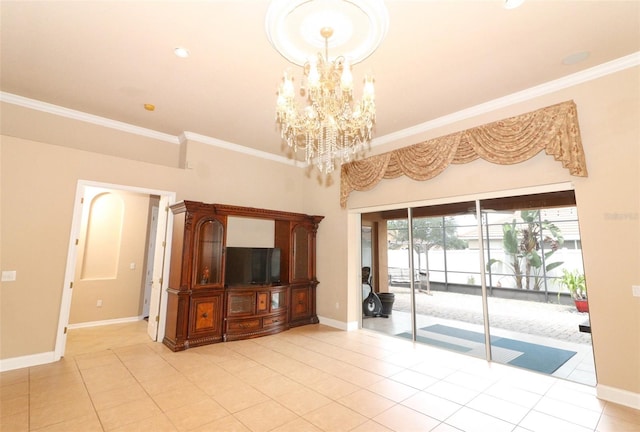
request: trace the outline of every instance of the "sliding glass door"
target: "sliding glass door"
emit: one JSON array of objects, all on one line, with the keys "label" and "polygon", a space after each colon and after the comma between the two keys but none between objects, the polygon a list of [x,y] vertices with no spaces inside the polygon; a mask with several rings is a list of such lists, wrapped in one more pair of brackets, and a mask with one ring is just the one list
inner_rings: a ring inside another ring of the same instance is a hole
[{"label": "sliding glass door", "polygon": [[[472,209],[466,205],[456,214],[432,208],[428,212],[423,209],[414,209],[415,216],[412,220],[414,262],[420,281],[415,292],[416,341],[482,358],[486,356],[484,328],[483,298],[480,283],[482,257],[479,248],[460,238],[460,233],[477,230],[477,221]],[[437,216],[422,216],[423,213],[444,213]]]},{"label": "sliding glass door", "polygon": [[363,226],[375,227],[368,242],[377,248],[368,261],[379,263],[372,267],[370,291],[386,306],[379,314],[363,314],[362,326],[392,335],[494,361],[571,379],[588,384],[595,384],[590,334],[583,329],[588,329],[588,313],[575,310],[565,282],[571,277],[585,285],[575,199],[572,191],[500,198],[362,214]]},{"label": "sliding glass door", "polygon": [[[373,289],[383,302],[389,297],[393,302],[390,313],[372,317],[364,314],[362,327],[483,358],[486,354],[483,306],[480,283],[482,254],[477,242],[469,246],[469,242],[459,236],[464,233],[477,232],[478,225],[473,201],[452,205],[412,208],[367,214],[362,216],[363,225],[379,225],[378,236],[384,235],[373,242],[378,245],[381,262],[386,262],[386,268],[380,265],[380,283]],[[455,337],[461,330],[477,332],[481,335],[470,340]]]}]

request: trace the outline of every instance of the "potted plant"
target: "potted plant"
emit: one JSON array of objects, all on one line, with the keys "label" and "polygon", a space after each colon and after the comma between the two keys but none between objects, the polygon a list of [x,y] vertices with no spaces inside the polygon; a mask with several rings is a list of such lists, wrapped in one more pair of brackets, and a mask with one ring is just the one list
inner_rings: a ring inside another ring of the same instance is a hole
[{"label": "potted plant", "polygon": [[587,298],[586,283],[584,275],[577,270],[571,271],[563,269],[563,275],[558,280],[561,286],[565,287],[569,292],[575,303],[576,307],[579,312],[588,312],[588,303]]}]

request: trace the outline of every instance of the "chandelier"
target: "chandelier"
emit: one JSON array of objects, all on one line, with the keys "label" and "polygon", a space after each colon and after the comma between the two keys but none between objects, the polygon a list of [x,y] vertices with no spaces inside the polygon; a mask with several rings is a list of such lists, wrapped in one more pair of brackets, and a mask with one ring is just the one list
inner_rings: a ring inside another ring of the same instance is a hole
[{"label": "chandelier", "polygon": [[276,115],[276,120],[280,127],[282,139],[296,152],[300,150],[304,151],[306,163],[312,163],[324,174],[330,174],[336,166],[350,161],[363,151],[370,141],[375,120],[375,110],[373,78],[369,76],[365,77],[362,99],[358,102],[354,101],[353,92],[353,81],[350,62],[342,56],[330,61],[328,54],[328,42],[334,31],[331,27],[324,27],[319,31],[325,42],[325,53],[309,60],[303,66],[304,78],[300,88],[300,93],[306,100],[307,106],[301,111],[296,104],[293,79],[289,73],[285,73],[283,82],[278,91]]}]

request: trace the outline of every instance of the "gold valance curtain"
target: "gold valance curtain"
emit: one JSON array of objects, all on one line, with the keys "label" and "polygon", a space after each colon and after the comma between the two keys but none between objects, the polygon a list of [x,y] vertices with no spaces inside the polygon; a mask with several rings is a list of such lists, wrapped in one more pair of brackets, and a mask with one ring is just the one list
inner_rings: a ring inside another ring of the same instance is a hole
[{"label": "gold valance curtain", "polygon": [[391,179],[405,175],[412,179],[422,181],[430,179],[443,172],[449,164],[464,164],[480,158],[493,163],[505,165],[520,163],[531,158],[544,149],[547,155],[552,155],[574,176],[588,176],[578,123],[576,106],[572,100],[535,111],[433,139],[390,152],[345,164],[341,169],[341,207],[345,208],[349,194],[353,191],[365,191],[371,189],[383,179]]}]

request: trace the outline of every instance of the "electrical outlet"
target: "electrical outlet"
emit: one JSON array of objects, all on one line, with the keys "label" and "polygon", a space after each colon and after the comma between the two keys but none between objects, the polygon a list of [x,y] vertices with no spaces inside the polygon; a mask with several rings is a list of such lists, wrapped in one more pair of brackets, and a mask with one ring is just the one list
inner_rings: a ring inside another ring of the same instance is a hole
[{"label": "electrical outlet", "polygon": [[1,280],[3,282],[7,282],[16,281],[16,271],[2,271]]},{"label": "electrical outlet", "polygon": [[640,286],[636,285],[634,286],[632,286],[632,295],[635,297],[640,297]]},{"label": "electrical outlet", "polygon": [[102,307],[103,302],[102,299],[98,299],[100,300],[97,300],[97,307]]}]

